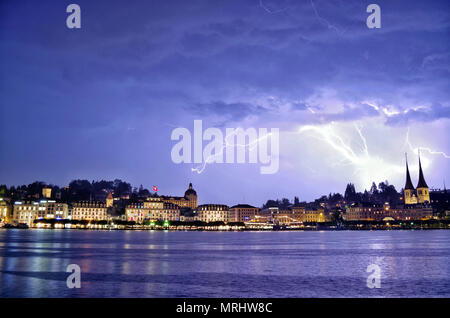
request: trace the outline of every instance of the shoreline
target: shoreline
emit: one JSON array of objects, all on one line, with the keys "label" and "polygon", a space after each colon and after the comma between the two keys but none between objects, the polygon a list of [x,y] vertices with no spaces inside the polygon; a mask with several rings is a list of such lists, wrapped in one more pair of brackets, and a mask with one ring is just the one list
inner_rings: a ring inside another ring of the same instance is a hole
[{"label": "shoreline", "polygon": [[330,229],[323,228],[317,229],[306,229],[302,228],[273,230],[265,229],[231,229],[226,230],[212,229],[174,229],[169,228],[165,229],[163,228],[159,229],[153,228],[154,229],[146,228],[99,228],[95,229],[81,228],[21,228],[13,227],[7,228],[1,227],[0,230],[68,230],[91,231],[108,231],[106,232],[115,231],[157,231],[180,232],[331,232],[354,231],[406,231],[439,230],[450,230],[450,227],[424,227],[402,228],[392,228],[388,227],[380,228],[362,228],[358,229],[352,228]]}]

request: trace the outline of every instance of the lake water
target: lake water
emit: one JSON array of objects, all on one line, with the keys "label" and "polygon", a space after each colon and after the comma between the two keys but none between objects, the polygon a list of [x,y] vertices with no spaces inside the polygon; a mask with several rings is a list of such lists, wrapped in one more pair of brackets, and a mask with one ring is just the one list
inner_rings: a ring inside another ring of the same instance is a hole
[{"label": "lake water", "polygon": [[[450,230],[419,231],[344,231],[306,232],[200,232],[122,231],[48,230],[28,230],[2,229],[0,233],[0,297],[450,297]],[[66,283],[67,276],[66,269],[69,264],[78,264],[81,269],[81,289],[68,289]],[[381,270],[381,288],[368,289],[366,281],[369,274],[366,270],[369,264],[377,264]]]}]

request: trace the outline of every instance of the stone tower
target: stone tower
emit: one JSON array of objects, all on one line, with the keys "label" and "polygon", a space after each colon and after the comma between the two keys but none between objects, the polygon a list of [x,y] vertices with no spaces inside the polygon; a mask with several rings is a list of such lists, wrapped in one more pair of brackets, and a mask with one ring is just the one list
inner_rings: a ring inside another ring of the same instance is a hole
[{"label": "stone tower", "polygon": [[417,193],[417,199],[418,203],[423,203],[430,202],[429,188],[424,178],[423,172],[422,170],[420,156],[420,152],[419,154],[419,179],[416,191]]},{"label": "stone tower", "polygon": [[107,209],[109,207],[113,207],[114,201],[113,196],[111,192],[109,192],[107,197],[106,200],[106,205]]},{"label": "stone tower", "polygon": [[404,189],[404,200],[405,204],[417,204],[417,198],[415,194],[415,190],[413,185],[411,179],[409,171],[407,158],[407,154],[405,152],[406,164],[406,181]]}]

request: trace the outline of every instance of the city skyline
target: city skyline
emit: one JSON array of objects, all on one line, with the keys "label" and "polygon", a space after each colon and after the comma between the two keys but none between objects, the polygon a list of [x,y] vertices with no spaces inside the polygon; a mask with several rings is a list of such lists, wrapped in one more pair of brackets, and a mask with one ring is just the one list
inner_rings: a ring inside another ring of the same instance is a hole
[{"label": "city skyline", "polygon": [[[414,186],[411,176],[406,152],[405,155],[405,185],[399,189],[393,187],[399,195],[405,197],[405,204],[410,204],[423,203],[424,200],[430,202],[429,191],[442,191],[441,188],[428,187],[421,164],[420,152],[418,155],[419,164],[417,174],[417,187]],[[143,186],[142,184],[138,187],[127,182],[126,180],[117,179],[113,181],[103,180],[92,180],[92,186],[96,183],[114,183],[118,182],[130,185],[129,192],[117,195],[114,190],[103,188],[106,202],[112,201],[115,194],[117,199],[126,194],[130,197],[134,193],[139,196],[130,202],[142,202],[143,198],[140,192],[145,191],[148,193],[147,200],[152,197],[159,197],[176,198],[172,203],[176,204],[181,207],[186,205],[181,200],[187,197],[188,192],[193,192],[195,195],[195,206],[197,206],[197,195],[191,182],[189,184],[188,190],[182,195],[171,193],[158,194],[158,187],[154,185],[148,188]],[[284,196],[268,198],[262,202],[256,204],[252,203],[255,207],[264,206],[265,203],[272,200],[282,200],[287,199],[295,205],[295,201],[303,203],[311,203],[322,198],[328,194],[324,194],[312,200],[303,200],[298,196],[294,196],[294,199]],[[58,187],[61,189],[68,188],[68,186],[63,186],[46,183],[42,181],[34,181],[42,184],[42,194],[44,198],[49,198],[52,192],[51,187]],[[370,188],[359,191],[355,187],[356,193],[362,194],[367,192],[371,193],[374,185],[376,190],[382,190],[382,186],[392,186],[387,179],[379,184],[373,182]],[[231,206],[238,204],[246,204],[250,202],[242,201],[227,201],[224,198],[219,204],[224,204]],[[346,185],[346,191],[329,192],[329,195],[341,195],[344,197],[349,185],[355,186],[349,181]],[[96,193],[92,187],[89,201],[96,202]],[[218,204],[209,201],[198,200],[198,205],[207,204]],[[426,188],[426,194],[423,199],[419,200],[418,197],[422,195],[421,191]],[[85,181],[91,183],[89,180],[77,180],[73,179],[71,183],[75,181]],[[445,182],[443,189],[446,190]],[[190,208],[195,207],[188,204]],[[405,194],[405,189],[409,193]],[[53,192],[53,197],[56,195]],[[231,197],[229,200],[233,200]]]},{"label": "city skyline", "polygon": [[[354,183],[359,192],[387,179],[399,191],[404,185],[404,152],[408,152],[413,181],[418,170],[417,150],[421,148],[422,164],[430,187],[441,188],[450,175],[449,121],[450,116],[449,75],[449,8],[446,0],[427,3],[403,1],[378,1],[383,13],[381,29],[368,29],[365,23],[367,2],[349,1],[344,4],[321,1],[271,1],[250,0],[241,2],[220,1],[213,3],[172,1],[168,4],[153,2],[123,5],[113,1],[77,1],[82,10],[82,28],[70,31],[65,25],[67,3],[16,1],[0,3],[0,95],[0,142],[2,149],[0,177],[0,184],[19,185],[39,180],[63,186],[73,179],[104,180],[122,179],[134,185],[157,186],[162,193],[184,193],[186,183],[192,182],[196,187],[201,202],[260,204],[266,198],[298,197],[308,202],[328,193],[342,192],[348,182]],[[192,129],[194,120],[202,120],[205,128],[244,127],[272,127],[280,129],[280,157],[278,174],[261,175],[257,164],[208,164],[201,173],[191,170],[198,165],[173,163],[171,159],[171,132],[178,127]]]}]

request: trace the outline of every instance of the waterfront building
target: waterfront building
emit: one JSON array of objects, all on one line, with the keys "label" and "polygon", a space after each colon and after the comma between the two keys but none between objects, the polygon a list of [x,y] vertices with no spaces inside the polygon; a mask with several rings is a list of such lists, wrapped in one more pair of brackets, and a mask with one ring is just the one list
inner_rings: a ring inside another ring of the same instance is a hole
[{"label": "waterfront building", "polygon": [[295,218],[293,210],[291,208],[285,209],[279,209],[279,208],[276,210],[271,210],[273,211],[272,216],[273,223],[281,225],[288,225],[293,223],[300,222],[301,221]]},{"label": "waterfront building", "polygon": [[291,207],[293,218],[297,219],[295,220],[300,220],[305,212],[306,210],[307,209],[303,206],[295,206],[295,205]]},{"label": "waterfront building", "polygon": [[197,211],[189,208],[181,208],[180,211],[180,221],[185,222],[189,222],[198,221],[198,218]]},{"label": "waterfront building", "polygon": [[392,207],[387,203],[383,204],[365,203],[361,203],[357,204],[353,204],[347,208],[344,218],[347,221],[358,221],[362,220],[371,221],[381,221],[386,218],[391,218],[395,220],[402,220],[406,221],[413,220],[426,220],[431,218],[433,214],[431,206],[424,204],[417,204],[413,205],[411,204],[402,206]]},{"label": "waterfront building", "polygon": [[257,215],[259,209],[256,207],[246,204],[239,204],[233,206],[229,209],[228,218],[227,222],[247,222],[255,218],[255,215]]},{"label": "waterfront building", "polygon": [[279,213],[279,208],[277,207],[271,207],[267,208],[259,210],[258,215],[254,217],[259,221],[272,222],[273,222],[274,218],[274,214],[275,215]]},{"label": "waterfront building", "polygon": [[171,196],[160,196],[161,199],[165,202],[175,204],[179,206],[180,207],[188,207],[192,209],[198,208],[197,207],[198,198],[196,192],[193,188],[192,183],[190,183],[188,188],[185,192],[184,196],[183,197]]},{"label": "waterfront building", "polygon": [[301,223],[312,222],[310,223],[324,222],[326,221],[326,217],[324,208],[307,208],[300,206],[292,206],[287,209],[280,209],[277,207],[273,207],[262,210],[257,214],[264,217],[269,222],[271,222],[282,225],[291,225],[297,223]]},{"label": "waterfront building", "polygon": [[38,202],[30,201],[15,201],[13,208],[13,212],[12,223],[16,225],[19,224],[26,224],[31,227],[33,223],[36,218],[38,212],[39,204]]},{"label": "waterfront building", "polygon": [[59,203],[54,200],[40,200],[38,203],[38,210],[36,216],[36,218],[41,219],[67,219],[69,215],[69,209],[68,204],[64,203]]},{"label": "waterfront building", "polygon": [[302,212],[304,213],[299,213],[299,221],[304,223],[313,222],[325,222],[326,220],[325,212],[324,208],[316,208],[318,209],[312,208],[314,209],[306,209]]},{"label": "waterfront building", "polygon": [[180,208],[178,205],[166,202],[164,202],[162,210],[152,210],[159,214],[155,215],[157,220],[162,220],[167,221],[165,220],[172,221],[176,221],[180,220]]},{"label": "waterfront building", "polygon": [[404,205],[390,206],[388,202],[384,204],[365,203],[353,204],[347,208],[344,217],[345,220],[350,221],[364,220],[371,221],[381,221],[385,219],[402,220],[406,221],[411,220],[426,220],[432,218],[433,212],[430,202],[430,192],[425,180],[421,164],[420,155],[419,156],[419,180],[416,188],[414,188],[410,175],[407,158],[406,155],[406,180],[404,190]]},{"label": "waterfront building", "polygon": [[228,222],[229,218],[229,208],[227,205],[217,204],[205,204],[197,207],[196,211],[197,215],[197,219],[200,221],[207,222],[218,222],[216,221]]},{"label": "waterfront building", "polygon": [[94,201],[83,201],[79,202],[73,203],[72,212],[72,220],[93,220],[98,221],[103,220],[107,220],[107,211],[106,204],[102,202]]},{"label": "waterfront building", "polygon": [[140,202],[136,203],[132,203],[128,205],[127,206],[125,212],[126,210],[126,217],[127,221],[134,221],[137,223],[141,223],[150,218],[150,209],[147,207],[145,207],[143,202]]},{"label": "waterfront building", "polygon": [[0,199],[0,224],[1,222],[6,223],[11,223],[12,221],[12,210],[13,210],[11,206],[5,199],[1,198]]},{"label": "waterfront building", "polygon": [[178,205],[168,202],[164,202],[161,198],[157,197],[150,197],[147,201],[143,202],[133,203],[129,204],[126,208],[126,219],[129,221],[134,221],[138,223],[142,223],[146,221],[155,221],[160,220],[164,221],[168,220],[171,221],[175,221],[180,220],[180,208]]}]

